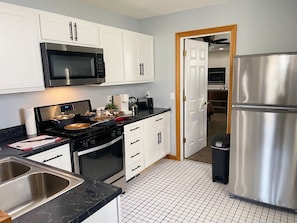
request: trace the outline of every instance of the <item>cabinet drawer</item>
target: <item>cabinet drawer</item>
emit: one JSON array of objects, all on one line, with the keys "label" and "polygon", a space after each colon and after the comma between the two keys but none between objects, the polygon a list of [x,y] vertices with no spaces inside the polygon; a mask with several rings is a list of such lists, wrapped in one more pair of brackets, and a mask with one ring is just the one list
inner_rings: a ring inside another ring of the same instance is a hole
[{"label": "cabinet drawer", "polygon": [[142,159],[137,162],[133,163],[133,164],[126,167],[126,180],[128,180],[140,173],[144,168],[144,160]]},{"label": "cabinet drawer", "polygon": [[132,123],[124,126],[124,131],[125,137],[129,137],[134,136],[137,134],[141,134],[143,131],[143,122],[141,121],[137,121],[139,122]]},{"label": "cabinet drawer", "polygon": [[134,148],[130,150],[125,152],[125,156],[126,166],[130,166],[129,165],[142,159],[143,159],[143,148],[141,147],[134,147]]},{"label": "cabinet drawer", "polygon": [[27,158],[29,159],[46,164],[52,166],[63,169],[69,171],[71,171],[72,170],[71,163],[70,151],[69,144],[65,144],[56,148],[30,156]]},{"label": "cabinet drawer", "polygon": [[133,150],[138,147],[138,148],[142,148],[143,146],[143,137],[142,135],[138,135],[136,136],[131,138],[127,138],[127,140],[125,137],[125,151],[128,152],[132,150]]},{"label": "cabinet drawer", "polygon": [[165,123],[165,114],[159,114],[161,115],[157,115],[147,119],[145,121],[144,127],[146,131],[149,130],[156,128],[157,126],[164,125]]}]

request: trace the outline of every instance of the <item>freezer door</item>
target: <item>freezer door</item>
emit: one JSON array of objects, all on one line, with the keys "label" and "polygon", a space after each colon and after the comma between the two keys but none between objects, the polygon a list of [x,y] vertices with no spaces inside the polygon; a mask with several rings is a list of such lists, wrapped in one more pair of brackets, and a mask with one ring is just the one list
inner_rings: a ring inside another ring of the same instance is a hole
[{"label": "freezer door", "polygon": [[293,209],[297,210],[297,114],[292,112],[289,113],[277,111],[265,112],[261,109],[257,110],[249,110],[233,109],[232,112],[230,156],[229,191],[232,195],[238,196],[274,205]]},{"label": "freezer door", "polygon": [[235,57],[234,62],[233,94],[233,100],[232,104],[256,104],[279,105],[297,105],[297,80],[296,76],[297,72],[297,54],[269,54],[267,55],[259,55],[239,56]]}]

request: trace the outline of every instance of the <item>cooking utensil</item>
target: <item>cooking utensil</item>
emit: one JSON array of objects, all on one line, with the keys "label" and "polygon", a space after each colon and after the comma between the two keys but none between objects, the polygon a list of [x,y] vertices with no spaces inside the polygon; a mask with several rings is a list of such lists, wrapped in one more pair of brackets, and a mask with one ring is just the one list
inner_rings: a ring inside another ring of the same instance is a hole
[{"label": "cooking utensil", "polygon": [[93,126],[106,122],[112,120],[110,119],[106,119],[104,120],[98,121],[92,124],[88,123],[75,123],[67,125],[63,128],[66,130],[75,131],[82,130],[93,127]]},{"label": "cooking utensil", "polygon": [[47,137],[40,139],[30,140],[22,141],[21,143],[37,142],[45,140],[54,139],[58,137]]},{"label": "cooking utensil", "polygon": [[67,125],[74,123],[75,114],[66,114],[68,115],[63,114],[62,115],[54,116],[52,120],[52,123],[53,121],[55,127],[59,129],[62,129]]}]

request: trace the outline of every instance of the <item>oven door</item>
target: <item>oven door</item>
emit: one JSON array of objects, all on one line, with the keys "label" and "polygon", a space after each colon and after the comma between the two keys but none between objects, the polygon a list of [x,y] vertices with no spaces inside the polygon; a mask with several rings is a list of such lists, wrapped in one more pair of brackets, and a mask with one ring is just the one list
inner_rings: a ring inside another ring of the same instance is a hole
[{"label": "oven door", "polygon": [[73,153],[74,169],[75,173],[83,175],[83,176],[104,181],[107,183],[112,184],[119,179],[124,177],[125,173],[124,172],[124,166],[123,143],[123,135],[111,140],[104,144],[94,147],[80,151],[77,151]]}]

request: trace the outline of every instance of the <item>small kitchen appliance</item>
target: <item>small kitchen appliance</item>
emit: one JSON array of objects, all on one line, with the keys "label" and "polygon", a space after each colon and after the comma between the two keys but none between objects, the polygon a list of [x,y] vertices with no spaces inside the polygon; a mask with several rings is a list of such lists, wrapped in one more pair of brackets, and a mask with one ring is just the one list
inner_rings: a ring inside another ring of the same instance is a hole
[{"label": "small kitchen appliance", "polygon": [[121,94],[117,95],[114,95],[113,98],[113,102],[117,107],[119,111],[124,111],[122,112],[127,113],[129,110],[129,95],[127,94]]},{"label": "small kitchen appliance", "polygon": [[140,97],[142,98],[138,98],[137,101],[138,109],[141,110],[153,109],[153,98],[149,97]]},{"label": "small kitchen appliance", "polygon": [[[44,133],[48,135],[64,137],[71,139],[71,148],[73,161],[72,166],[75,173],[121,187],[124,192],[125,190],[126,181],[125,172],[124,157],[123,134],[123,126],[112,120],[95,123],[89,118],[90,123],[86,123],[86,120],[80,118],[82,114],[85,114],[92,110],[90,100],[82,100],[84,101],[79,101],[62,104],[52,105],[34,108],[37,126],[39,133]],[[75,114],[75,118],[74,123],[69,125],[79,128],[67,128],[67,125],[63,128],[56,128],[52,120],[54,116],[63,115]]]},{"label": "small kitchen appliance", "polygon": [[79,85],[100,84],[105,82],[105,67],[103,53],[103,48],[95,48],[69,45],[49,43],[40,43],[41,51],[45,84],[46,87],[68,86]]}]

